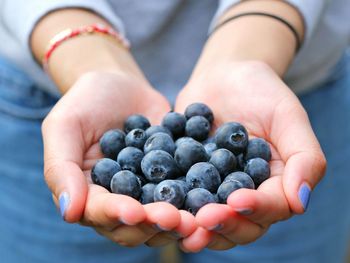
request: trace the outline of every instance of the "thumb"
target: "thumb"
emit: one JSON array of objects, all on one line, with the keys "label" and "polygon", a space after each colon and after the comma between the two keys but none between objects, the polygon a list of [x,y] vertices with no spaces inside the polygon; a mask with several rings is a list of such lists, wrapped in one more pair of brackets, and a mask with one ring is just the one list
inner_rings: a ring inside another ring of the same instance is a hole
[{"label": "thumb", "polygon": [[306,211],[312,190],[323,177],[326,169],[326,160],[321,148],[313,131],[307,115],[301,106],[288,111],[288,118],[285,118],[286,114],[282,113],[280,117],[278,111],[275,115],[276,119],[284,120],[289,122],[279,126],[273,134],[272,140],[277,142],[277,148],[282,158],[286,163],[283,176],[283,187],[291,210],[295,213],[300,214]]},{"label": "thumb", "polygon": [[299,214],[305,212],[308,206],[310,198],[311,192],[316,185],[322,178],[324,175],[326,167],[326,163],[325,158],[321,150],[313,150],[309,149],[311,150],[298,152],[289,157],[285,169],[283,178],[283,182],[284,190],[291,208],[293,212]]},{"label": "thumb", "polygon": [[79,221],[84,211],[88,188],[87,180],[81,168],[83,160],[83,139],[78,131],[80,130],[78,122],[74,122],[74,120],[55,118],[49,115],[45,120],[42,126],[43,139],[44,145],[44,175],[48,186],[52,192],[54,199],[58,200],[59,209],[64,220],[71,223]]}]

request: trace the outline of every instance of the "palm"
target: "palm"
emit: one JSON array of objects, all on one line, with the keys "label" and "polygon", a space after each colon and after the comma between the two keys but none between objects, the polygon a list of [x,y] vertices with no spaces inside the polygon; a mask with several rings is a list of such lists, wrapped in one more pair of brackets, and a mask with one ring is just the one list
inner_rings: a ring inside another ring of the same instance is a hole
[{"label": "palm", "polygon": [[[97,73],[82,77],[56,105],[43,124],[43,133],[45,148],[45,177],[56,198],[64,191],[69,192],[71,202],[64,219],[70,222],[80,221],[82,224],[94,227],[101,234],[122,245],[135,245],[143,243],[150,239],[154,242],[159,231],[153,228],[151,224],[157,224],[166,229],[173,229],[180,225],[183,216],[169,204],[156,203],[143,206],[137,201],[130,197],[110,193],[105,189],[91,182],[90,172],[92,167],[102,156],[98,141],[105,131],[115,128],[122,128],[123,121],[130,115],[136,113],[142,114],[149,118],[152,123],[157,123],[170,108],[168,102],[158,93],[152,89],[145,83],[125,76],[108,73]],[[182,235],[192,230],[188,227]],[[169,240],[163,238],[163,242],[169,242]],[[66,182],[63,190],[62,181]]]},{"label": "palm", "polygon": [[[176,106],[178,111],[183,111],[188,104],[199,101],[205,103],[211,107],[214,113],[215,120],[213,130],[225,122],[235,121],[242,123],[247,129],[250,137],[262,137],[270,143],[272,154],[272,159],[270,163],[271,177],[258,187],[258,191],[242,189],[235,192],[228,198],[228,205],[209,205],[199,211],[196,217],[200,227],[211,229],[214,225],[222,224],[226,227],[218,233],[211,233],[216,241],[209,246],[214,249],[225,249],[241,243],[251,242],[266,232],[271,223],[287,218],[291,216],[289,200],[286,194],[291,189],[285,189],[286,182],[294,187],[294,183],[289,181],[291,176],[286,175],[301,169],[296,164],[302,158],[297,155],[305,149],[299,146],[304,142],[304,138],[300,141],[297,140],[311,133],[308,144],[317,147],[317,142],[314,137],[306,115],[301,105],[296,97],[272,70],[260,65],[251,65],[247,67],[233,64],[211,69],[209,73],[191,80],[178,97]],[[187,250],[195,251],[207,245],[204,241],[202,246],[194,243],[194,237],[190,237],[182,243]],[[237,217],[237,211],[245,207],[254,208],[254,214],[244,217]],[[303,211],[295,197],[293,195],[293,209],[298,212]],[[305,166],[310,166],[310,155],[305,154]],[[241,233],[239,229],[246,228],[245,234]],[[305,134],[298,138],[301,133]]]},{"label": "palm", "polygon": [[[169,111],[169,106],[167,101],[157,92],[147,87],[142,88],[143,84],[127,79],[124,80],[119,77],[111,75],[109,81],[104,85],[99,85],[99,94],[96,96],[96,88],[94,83],[89,83],[92,89],[84,83],[79,83],[84,90],[85,94],[83,101],[78,107],[74,107],[75,99],[71,99],[73,105],[63,105],[64,109],[71,109],[74,111],[69,114],[73,114],[72,125],[77,126],[75,130],[80,141],[83,142],[81,150],[84,153],[82,157],[83,158],[82,169],[85,173],[89,174],[92,167],[98,159],[103,158],[99,145],[99,139],[106,130],[118,128],[122,130],[124,121],[129,115],[138,113],[146,116],[154,123],[159,122],[164,113]],[[80,86],[77,85],[75,92],[82,94],[79,90]],[[115,92],[111,92],[114,88]]]},{"label": "palm", "polygon": [[[269,142],[272,150],[272,160],[270,164],[272,177],[278,175],[282,175],[286,160],[281,159],[278,149],[278,142],[281,136],[273,136],[277,133],[280,134],[280,130],[286,129],[289,125],[289,119],[285,117],[290,109],[298,110],[299,105],[297,100],[293,94],[288,90],[281,86],[281,81],[277,78],[268,74],[261,74],[257,76],[248,76],[241,73],[243,72],[237,72],[234,77],[224,76],[218,75],[201,85],[201,83],[196,83],[196,88],[184,89],[178,98],[177,103],[178,110],[182,110],[187,105],[196,101],[201,101],[210,106],[214,113],[215,117],[213,131],[225,122],[236,121],[242,123],[247,129],[250,137],[259,137],[263,138]],[[290,96],[289,101],[285,98]],[[267,180],[265,184],[270,183]]]},{"label": "palm", "polygon": [[[52,114],[58,113],[64,115],[69,115],[72,117],[66,120],[66,125],[72,126],[72,131],[77,139],[80,143],[76,156],[80,156],[82,163],[81,168],[91,184],[90,172],[92,167],[98,159],[103,158],[99,145],[99,139],[106,130],[117,128],[122,129],[124,120],[130,115],[137,113],[145,115],[153,122],[158,122],[164,113],[169,110],[169,106],[166,100],[160,94],[141,83],[135,80],[112,74],[98,75],[98,83],[90,79],[85,79],[77,83],[73,89],[58,104],[55,108]],[[81,97],[79,106],[77,108],[75,95]],[[65,113],[59,111],[69,111]],[[100,188],[98,185],[94,187]]]}]

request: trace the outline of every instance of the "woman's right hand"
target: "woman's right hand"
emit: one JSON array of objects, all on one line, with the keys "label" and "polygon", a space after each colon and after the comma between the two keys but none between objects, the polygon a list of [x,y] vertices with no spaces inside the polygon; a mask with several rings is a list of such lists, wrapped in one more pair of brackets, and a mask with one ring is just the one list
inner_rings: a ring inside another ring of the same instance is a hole
[{"label": "woman's right hand", "polygon": [[92,72],[83,74],[58,102],[44,121],[42,128],[44,144],[44,172],[46,181],[53,194],[53,198],[65,221],[72,223],[79,222],[84,225],[93,227],[97,232],[117,243],[126,246],[136,246],[143,243],[153,246],[163,245],[173,241],[180,237],[188,237],[196,228],[194,217],[185,211],[180,211],[168,203],[153,203],[142,206],[137,200],[130,197],[112,193],[100,186],[92,183],[90,173],[92,167],[98,159],[103,157],[99,147],[99,138],[108,130],[114,128],[121,128],[125,119],[130,115],[136,113],[142,114],[149,118],[153,124],[159,123],[163,115],[171,109],[168,102],[144,80],[125,74],[109,72]]}]

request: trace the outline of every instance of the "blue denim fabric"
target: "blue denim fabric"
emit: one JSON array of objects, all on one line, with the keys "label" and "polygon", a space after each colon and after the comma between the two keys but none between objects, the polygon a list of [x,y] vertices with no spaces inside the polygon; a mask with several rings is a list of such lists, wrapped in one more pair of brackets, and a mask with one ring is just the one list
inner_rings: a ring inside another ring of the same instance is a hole
[{"label": "blue denim fabric", "polygon": [[218,252],[207,250],[197,254],[184,255],[184,261],[193,263],[222,262],[249,263],[344,263],[347,247],[350,243],[350,171],[349,167],[350,151],[350,56],[346,55],[330,75],[329,81],[311,92],[300,96],[300,100],[308,113],[312,126],[323,149],[328,162],[327,172],[325,177],[312,192],[308,210],[304,215],[296,216],[289,220],[274,224],[262,238],[251,244],[237,247],[227,251]]},{"label": "blue denim fabric", "polygon": [[31,79],[22,72],[6,61],[0,58],[0,263],[58,263],[119,262],[123,263],[152,262],[158,257],[158,251],[143,246],[135,250],[119,246],[98,235],[90,228],[65,223],[61,218],[53,203],[50,192],[43,179],[43,148],[41,134],[41,121],[57,100],[36,87]]}]

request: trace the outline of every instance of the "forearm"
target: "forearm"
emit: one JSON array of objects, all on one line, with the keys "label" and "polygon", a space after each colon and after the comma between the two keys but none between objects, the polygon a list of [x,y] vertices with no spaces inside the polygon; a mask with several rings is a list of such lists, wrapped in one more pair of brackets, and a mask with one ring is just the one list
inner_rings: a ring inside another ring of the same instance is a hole
[{"label": "forearm", "polygon": [[[65,93],[80,76],[85,73],[91,71],[103,71],[127,73],[144,79],[143,75],[128,50],[119,43],[116,39],[98,34],[90,34],[69,39],[56,48],[49,60],[49,73],[61,92]],[[76,28],[89,25],[96,23],[108,25],[107,21],[95,14],[88,11],[77,9],[67,9],[56,11],[44,17],[37,25],[33,31],[31,42],[32,51],[37,60],[40,62],[45,54],[49,41],[58,33],[67,28]]]},{"label": "forearm", "polygon": [[[295,54],[296,45],[296,41],[295,37],[289,28],[284,24],[274,19],[263,16],[244,16],[231,21],[224,25],[212,34],[206,44],[193,74],[193,76],[218,63],[229,61],[261,61],[267,64],[281,76],[285,73]],[[275,15],[281,17],[290,23],[296,30],[300,38],[303,39],[304,27],[302,18],[294,7],[280,1],[268,0],[260,0],[258,1],[247,1],[234,6],[228,11],[218,20],[217,24],[232,16],[242,13],[251,12],[263,12]]]}]

